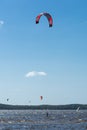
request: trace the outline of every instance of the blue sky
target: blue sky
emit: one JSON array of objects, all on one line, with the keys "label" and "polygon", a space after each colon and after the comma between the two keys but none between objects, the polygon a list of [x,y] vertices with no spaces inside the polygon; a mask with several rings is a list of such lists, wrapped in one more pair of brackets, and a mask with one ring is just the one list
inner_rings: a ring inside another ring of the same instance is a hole
[{"label": "blue sky", "polygon": [[[87,94],[86,95],[87,89],[87,0],[54,0],[42,0],[44,1],[38,0],[39,1],[33,0],[4,0],[0,0],[0,103],[18,104],[29,105],[29,104],[33,105],[42,104],[64,104],[81,103],[86,104]],[[45,17],[41,17],[39,25],[35,24],[35,19],[37,15],[42,12],[47,12],[51,14],[53,18],[53,27],[49,28],[48,22]],[[43,96],[43,100],[41,102],[40,98],[41,94]],[[7,102],[6,98],[9,98],[9,101]]]}]

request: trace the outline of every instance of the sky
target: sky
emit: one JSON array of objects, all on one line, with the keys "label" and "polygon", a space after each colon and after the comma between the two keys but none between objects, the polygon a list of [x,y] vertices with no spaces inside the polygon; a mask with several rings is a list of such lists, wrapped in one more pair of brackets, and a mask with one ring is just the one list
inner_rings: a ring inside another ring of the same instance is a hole
[{"label": "sky", "polygon": [[[0,0],[0,103],[6,104],[21,105],[35,105],[48,104],[52,105],[69,104],[78,103],[83,104],[87,104],[87,0],[7,0]],[[53,19],[53,27],[49,28],[48,22],[45,16],[41,17],[39,24],[35,24],[35,20],[37,15],[42,12],[46,12],[50,13]],[[43,96],[43,100],[40,99],[40,96]]]}]

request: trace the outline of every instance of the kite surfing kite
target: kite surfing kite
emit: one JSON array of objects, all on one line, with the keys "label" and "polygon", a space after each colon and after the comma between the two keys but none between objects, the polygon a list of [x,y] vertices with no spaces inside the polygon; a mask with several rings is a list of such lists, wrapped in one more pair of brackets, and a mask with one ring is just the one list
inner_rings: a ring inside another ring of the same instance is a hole
[{"label": "kite surfing kite", "polygon": [[40,96],[41,101],[43,98],[43,96]]},{"label": "kite surfing kite", "polygon": [[38,24],[41,17],[41,16],[45,16],[47,18],[49,25],[49,27],[52,27],[53,25],[53,20],[51,15],[50,14],[45,12],[46,13],[40,13],[36,18],[36,24]]},{"label": "kite surfing kite", "polygon": [[9,101],[9,98],[7,98],[7,101]]}]

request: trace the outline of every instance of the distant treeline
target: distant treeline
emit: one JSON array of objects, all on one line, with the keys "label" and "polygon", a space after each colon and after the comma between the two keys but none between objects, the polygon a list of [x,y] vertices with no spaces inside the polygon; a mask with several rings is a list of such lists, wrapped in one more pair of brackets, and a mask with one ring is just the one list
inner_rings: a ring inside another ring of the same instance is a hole
[{"label": "distant treeline", "polygon": [[45,109],[54,110],[76,110],[79,106],[81,111],[83,108],[83,110],[87,109],[87,105],[80,104],[76,104],[62,105],[10,105],[4,104],[0,104],[0,109],[2,110],[3,109],[16,110],[23,110],[27,109],[36,110],[34,109],[41,110]]}]

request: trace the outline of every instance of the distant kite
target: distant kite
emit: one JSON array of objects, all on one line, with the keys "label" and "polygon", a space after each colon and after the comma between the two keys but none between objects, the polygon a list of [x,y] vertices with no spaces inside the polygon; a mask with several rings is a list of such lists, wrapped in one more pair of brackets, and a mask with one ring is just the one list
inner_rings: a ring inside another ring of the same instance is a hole
[{"label": "distant kite", "polygon": [[40,96],[41,101],[43,98],[43,96]]},{"label": "distant kite", "polygon": [[41,16],[45,15],[43,16],[47,16],[45,17],[47,18],[49,23],[49,27],[52,27],[53,25],[53,20],[50,14],[45,12],[46,13],[40,13],[36,18],[36,24],[38,24],[41,17]]},{"label": "distant kite", "polygon": [[7,98],[7,101],[9,101],[9,98]]}]

